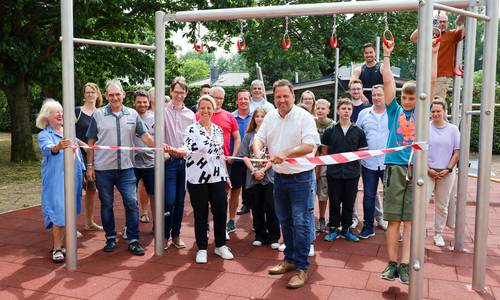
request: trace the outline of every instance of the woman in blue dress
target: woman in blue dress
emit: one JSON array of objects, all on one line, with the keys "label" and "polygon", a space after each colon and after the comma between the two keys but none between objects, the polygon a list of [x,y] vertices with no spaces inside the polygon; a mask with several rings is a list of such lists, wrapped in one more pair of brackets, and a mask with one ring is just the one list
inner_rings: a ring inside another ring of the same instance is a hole
[{"label": "woman in blue dress", "polygon": [[[65,250],[63,246],[65,225],[64,175],[64,149],[74,144],[71,140],[63,138],[63,110],[60,103],[52,99],[47,99],[43,104],[39,114],[36,120],[36,126],[42,130],[38,135],[38,142],[42,156],[42,163],[41,167],[42,177],[42,211],[44,218],[44,224],[46,229],[52,229],[53,241],[53,248],[51,252],[52,260],[57,263],[64,261]],[[80,151],[75,151],[75,187],[77,206],[77,213],[79,213],[81,208],[82,184],[82,174],[83,164]]]}]

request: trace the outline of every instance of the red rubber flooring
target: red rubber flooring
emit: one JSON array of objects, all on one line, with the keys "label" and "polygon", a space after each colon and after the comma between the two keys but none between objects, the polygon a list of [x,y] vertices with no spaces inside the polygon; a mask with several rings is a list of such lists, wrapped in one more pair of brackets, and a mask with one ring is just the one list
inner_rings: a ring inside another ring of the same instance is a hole
[{"label": "red rubber flooring", "polygon": [[[181,236],[189,247],[181,250],[169,248],[162,257],[154,256],[154,244],[151,231],[151,224],[141,224],[141,241],[147,250],[144,257],[134,257],[126,250],[126,241],[119,240],[117,250],[113,253],[105,253],[101,251],[104,241],[103,233],[83,232],[85,237],[78,242],[78,270],[73,272],[67,271],[64,265],[54,265],[50,259],[51,237],[49,232],[44,230],[39,206],[0,215],[0,299],[229,299],[257,298],[278,299],[407,299],[408,287],[397,282],[382,281],[378,276],[387,263],[384,231],[377,230],[375,237],[358,243],[352,243],[341,240],[326,243],[321,235],[315,243],[316,255],[311,258],[310,279],[305,287],[297,290],[288,290],[285,285],[292,274],[273,276],[267,274],[268,269],[283,259],[283,254],[267,247],[251,247],[253,237],[250,215],[239,218],[238,227],[228,244],[235,255],[234,261],[224,261],[213,254],[213,236],[209,248],[209,264],[199,265],[194,262],[195,253],[193,219],[188,199]],[[500,184],[491,183],[491,200],[487,259],[486,292],[481,294],[471,290],[473,256],[470,252],[473,247],[475,179],[470,179],[469,204],[467,208],[467,247],[470,253],[453,253],[450,248],[453,232],[448,228],[444,235],[448,246],[440,249],[432,244],[433,204],[428,211],[426,250],[424,297],[431,299],[500,299]],[[119,229],[124,224],[123,210],[118,199],[116,205],[117,224]],[[82,228],[83,217],[79,216],[79,228]]]}]

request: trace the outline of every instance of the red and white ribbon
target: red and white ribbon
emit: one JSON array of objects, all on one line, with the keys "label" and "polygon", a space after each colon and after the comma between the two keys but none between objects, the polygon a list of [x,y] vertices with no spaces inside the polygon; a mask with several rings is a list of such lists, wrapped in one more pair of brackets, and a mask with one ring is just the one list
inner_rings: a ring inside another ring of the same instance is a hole
[{"label": "red and white ribbon", "polygon": [[[339,153],[321,156],[311,157],[290,158],[285,161],[287,163],[297,165],[297,164],[304,165],[314,165],[318,166],[325,165],[341,164],[363,159],[400,151],[408,148],[412,148],[412,157],[413,151],[428,150],[428,142],[416,142],[410,145],[406,145],[392,148],[376,150],[364,150],[349,152]],[[99,145],[89,146],[79,146],[75,144],[71,147],[75,149],[79,147],[82,148],[100,150],[123,150],[127,151],[138,150],[163,150],[163,148],[151,147],[143,147],[111,146],[103,146]],[[224,159],[242,160],[245,158],[233,156],[225,156]],[[267,162],[267,159],[250,159],[251,161],[260,162]],[[210,155],[203,153],[206,156],[219,156],[217,155]]]}]

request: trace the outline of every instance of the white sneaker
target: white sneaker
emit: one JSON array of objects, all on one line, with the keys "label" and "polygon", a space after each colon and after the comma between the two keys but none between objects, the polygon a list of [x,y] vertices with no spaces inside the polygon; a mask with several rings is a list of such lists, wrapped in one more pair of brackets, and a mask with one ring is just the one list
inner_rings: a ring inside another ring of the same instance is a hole
[{"label": "white sneaker", "polygon": [[228,232],[226,230],[226,241],[230,240],[230,237]]},{"label": "white sneaker", "polygon": [[271,249],[275,250],[279,249],[280,245],[280,244],[276,242],[277,243],[271,243],[270,248],[271,246]]},{"label": "white sneaker", "polygon": [[231,252],[230,248],[224,245],[225,246],[223,246],[216,248],[215,249],[214,253],[224,259],[229,260],[233,259],[234,257],[232,253]]},{"label": "white sneaker", "polygon": [[441,234],[436,233],[434,236],[434,244],[439,247],[441,247],[445,246],[445,242]]},{"label": "white sneaker", "polygon": [[385,219],[384,221],[382,218],[377,221],[377,227],[385,231],[387,230],[388,223]]},{"label": "white sneaker", "polygon": [[352,220],[352,225],[350,227],[351,229],[355,229],[358,225],[358,221],[359,222],[357,218],[355,217],[353,217]]},{"label": "white sneaker", "polygon": [[262,246],[262,242],[257,240],[256,240],[252,242],[252,245],[258,247]]},{"label": "white sneaker", "polygon": [[310,245],[310,249],[308,255],[310,257],[311,257],[315,255],[314,245],[312,244]]},{"label": "white sneaker", "polygon": [[286,246],[285,244],[281,244],[278,248],[278,251],[283,252],[285,250]]},{"label": "white sneaker", "polygon": [[207,258],[207,250],[198,250],[196,256],[196,263],[201,264],[206,264],[208,259]]}]

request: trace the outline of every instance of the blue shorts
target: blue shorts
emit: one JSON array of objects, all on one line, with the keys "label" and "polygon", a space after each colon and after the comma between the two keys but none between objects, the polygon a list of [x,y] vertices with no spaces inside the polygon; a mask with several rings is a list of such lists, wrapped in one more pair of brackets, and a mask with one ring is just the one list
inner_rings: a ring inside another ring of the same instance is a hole
[{"label": "blue shorts", "polygon": [[134,171],[136,179],[136,185],[138,184],[141,179],[142,179],[146,192],[149,196],[154,196],[154,183],[155,179],[154,172],[154,168],[134,168]]}]

